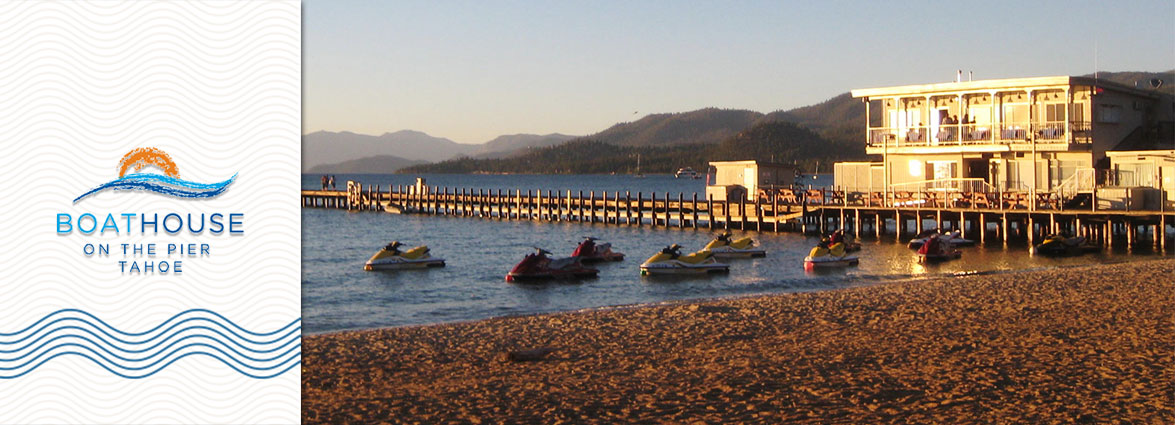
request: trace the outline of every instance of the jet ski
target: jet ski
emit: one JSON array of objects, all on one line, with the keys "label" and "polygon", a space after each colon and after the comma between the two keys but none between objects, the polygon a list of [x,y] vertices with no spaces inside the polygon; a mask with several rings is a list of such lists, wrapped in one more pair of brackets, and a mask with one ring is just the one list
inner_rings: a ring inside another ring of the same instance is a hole
[{"label": "jet ski", "polygon": [[843,242],[838,242],[830,245],[830,240],[826,239],[821,241],[818,245],[811,250],[808,256],[804,258],[804,267],[806,271],[812,271],[819,268],[834,268],[851,266],[859,264],[859,257],[847,255],[846,246]]},{"label": "jet ski", "polygon": [[615,261],[622,261],[625,254],[612,251],[610,243],[597,243],[598,238],[590,237],[585,237],[573,252],[571,257],[576,257],[586,264],[598,262]]},{"label": "jet ski", "polygon": [[1064,235],[1051,235],[1045,239],[1042,243],[1035,246],[1031,251],[1032,254],[1037,255],[1059,256],[1066,255],[1079,255],[1086,252],[1095,252],[1101,249],[1099,246],[1089,243],[1085,237],[1068,237]]},{"label": "jet ski", "polygon": [[707,244],[704,249],[712,252],[715,257],[722,258],[766,257],[766,251],[755,244],[751,238],[745,237],[735,240],[731,239],[732,234],[728,231],[716,235],[718,236]]},{"label": "jet ski", "polygon": [[403,251],[399,249],[402,245],[399,241],[393,241],[372,256],[365,264],[364,269],[369,271],[409,269],[435,267],[442,267],[446,264],[444,259],[431,257],[427,246],[420,246]]},{"label": "jet ski", "polygon": [[918,249],[917,253],[919,260],[924,262],[937,261],[945,261],[961,257],[961,251],[955,249],[949,237],[944,235],[934,234],[929,237],[922,246]]},{"label": "jet ski", "polygon": [[597,269],[584,266],[578,257],[552,258],[549,251],[536,247],[536,252],[529,254],[520,262],[512,268],[505,278],[506,282],[517,282],[556,279],[570,279],[596,277],[598,273]]},{"label": "jet ski", "polygon": [[681,245],[673,244],[651,257],[640,265],[641,275],[666,274],[699,274],[723,272],[729,272],[729,265],[717,262],[712,252],[704,249],[688,255],[680,255]]},{"label": "jet ski", "polygon": [[861,245],[854,236],[846,234],[843,229],[838,229],[829,235],[829,242],[830,246],[840,243],[844,245],[845,252],[855,252],[861,250]]},{"label": "jet ski", "polygon": [[934,229],[930,230],[924,231],[908,242],[908,247],[911,249],[920,249],[930,237],[936,235],[943,236],[947,236],[953,246],[971,246],[975,244],[974,240],[960,238],[961,232],[957,230],[945,235],[940,233],[939,229]]}]

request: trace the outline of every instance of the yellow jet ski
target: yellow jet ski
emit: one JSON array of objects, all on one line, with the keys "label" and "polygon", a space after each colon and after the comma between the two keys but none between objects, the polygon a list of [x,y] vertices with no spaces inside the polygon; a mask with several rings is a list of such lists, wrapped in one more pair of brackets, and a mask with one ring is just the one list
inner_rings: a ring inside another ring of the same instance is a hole
[{"label": "yellow jet ski", "polygon": [[403,245],[397,241],[393,241],[376,253],[366,262],[364,269],[368,271],[410,269],[434,267],[442,267],[446,264],[444,259],[431,257],[427,246],[418,246],[402,252],[399,248]]},{"label": "yellow jet ski", "polygon": [[842,242],[835,243],[830,245],[827,239],[821,241],[818,245],[811,250],[809,255],[804,260],[804,267],[806,271],[812,271],[819,268],[834,268],[851,266],[859,263],[858,257],[846,255],[846,245]]},{"label": "yellow jet ski", "polygon": [[664,274],[701,274],[715,272],[729,272],[729,265],[717,262],[712,252],[704,249],[688,255],[680,255],[681,245],[673,244],[650,258],[640,265],[641,275]]},{"label": "yellow jet ski", "polygon": [[765,257],[767,252],[757,245],[750,237],[745,237],[735,240],[732,239],[732,234],[728,231],[716,235],[714,240],[708,243],[704,249],[712,252],[716,258],[732,258]]}]

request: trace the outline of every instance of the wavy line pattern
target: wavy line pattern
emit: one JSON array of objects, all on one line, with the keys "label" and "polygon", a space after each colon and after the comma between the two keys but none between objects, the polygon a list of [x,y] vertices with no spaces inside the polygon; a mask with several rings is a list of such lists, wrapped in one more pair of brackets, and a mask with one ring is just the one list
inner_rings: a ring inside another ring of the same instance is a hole
[{"label": "wavy line pattern", "polygon": [[214,197],[224,192],[227,188],[236,178],[237,174],[226,180],[216,183],[199,183],[158,174],[148,173],[133,173],[102,184],[84,193],[73,200],[74,204],[90,195],[109,189],[114,190],[134,190],[151,192],[179,198],[207,198]]},{"label": "wavy line pattern", "polygon": [[301,318],[295,319],[281,328],[267,333],[253,332],[210,310],[194,309],[185,311],[144,332],[127,332],[116,328],[88,312],[77,309],[62,309],[49,314],[28,327],[12,333],[0,333],[0,379],[13,379],[23,377],[56,357],[77,355],[122,378],[137,379],[149,377],[187,356],[208,356],[249,378],[264,379],[276,377],[301,363]]},{"label": "wavy line pattern", "polygon": [[[0,211],[0,264],[5,265],[0,283],[0,351],[0,423],[297,423],[300,418],[300,310],[300,229],[299,188],[301,96],[301,5],[296,1],[147,1],[111,2],[0,2],[0,121],[4,167],[0,167],[0,199],[11,200]],[[244,235],[138,234],[54,234],[52,224],[57,213],[169,213],[244,213]],[[236,172],[241,174],[219,196],[197,199],[162,196],[135,190],[94,192],[75,205],[71,200],[118,174],[120,158],[133,149],[150,146],[166,152],[180,165],[184,181],[217,183]],[[211,243],[211,255],[183,259],[184,274],[120,274],[116,263],[123,255],[85,256],[80,249],[86,243],[130,244]],[[196,305],[231,318],[238,327],[209,313],[172,317]],[[65,305],[81,312],[59,312]]]}]

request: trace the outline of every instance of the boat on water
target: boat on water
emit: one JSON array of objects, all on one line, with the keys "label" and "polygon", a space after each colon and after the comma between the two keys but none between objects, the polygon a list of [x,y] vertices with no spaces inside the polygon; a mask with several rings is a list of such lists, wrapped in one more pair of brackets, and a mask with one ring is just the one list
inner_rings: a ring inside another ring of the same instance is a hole
[{"label": "boat on water", "polygon": [[729,265],[717,262],[712,252],[705,250],[686,255],[681,255],[681,245],[673,244],[651,257],[640,265],[641,275],[666,275],[720,273],[729,271]]},{"label": "boat on water", "polygon": [[587,264],[599,262],[609,262],[622,261],[624,258],[624,254],[619,252],[613,251],[610,243],[603,243],[597,242],[599,238],[591,237],[586,237],[576,248],[570,256],[580,258],[581,262]]},{"label": "boat on water", "polygon": [[596,277],[598,273],[597,269],[583,265],[579,257],[552,258],[550,252],[544,249],[535,247],[536,252],[529,254],[509,271],[505,278],[506,282],[515,282],[519,283],[557,279],[578,279]]},{"label": "boat on water", "polygon": [[961,238],[961,231],[956,230],[948,234],[942,234],[939,229],[933,229],[922,232],[909,241],[907,245],[910,249],[918,249],[922,247],[925,242],[933,236],[937,236],[944,237],[950,241],[953,246],[970,246],[975,245],[976,241],[968,239]]},{"label": "boat on water", "polygon": [[954,247],[951,235],[942,235],[937,233],[930,236],[920,247],[917,252],[918,257],[920,262],[935,262],[961,258],[962,252]]},{"label": "boat on water", "polygon": [[733,240],[731,232],[726,231],[719,234],[705,246],[705,249],[711,251],[715,257],[722,258],[739,258],[762,257],[766,257],[766,251],[759,246],[749,237],[745,237]]},{"label": "boat on water", "polygon": [[697,172],[690,167],[682,167],[677,170],[674,174],[675,178],[699,178]]},{"label": "boat on water", "polygon": [[1079,255],[1089,252],[1097,252],[1101,250],[1101,247],[1088,241],[1085,237],[1080,236],[1074,237],[1069,237],[1065,235],[1054,234],[1049,236],[1041,243],[1035,246],[1031,249],[1030,253],[1034,255],[1059,256],[1072,255]]},{"label": "boat on water", "polygon": [[381,202],[380,204],[385,212],[392,214],[408,214],[416,212],[412,209],[403,205],[388,201],[386,202]]},{"label": "boat on water", "polygon": [[431,257],[429,248],[425,246],[418,246],[402,252],[399,248],[403,245],[397,241],[393,241],[372,256],[365,264],[364,269],[368,271],[415,269],[445,266],[445,259]]},{"label": "boat on water", "polygon": [[808,256],[804,258],[804,269],[807,271],[813,271],[817,269],[838,268],[852,266],[859,264],[859,257],[847,255],[846,250],[846,244],[842,242],[830,244],[827,239],[821,241],[818,245],[811,250]]}]

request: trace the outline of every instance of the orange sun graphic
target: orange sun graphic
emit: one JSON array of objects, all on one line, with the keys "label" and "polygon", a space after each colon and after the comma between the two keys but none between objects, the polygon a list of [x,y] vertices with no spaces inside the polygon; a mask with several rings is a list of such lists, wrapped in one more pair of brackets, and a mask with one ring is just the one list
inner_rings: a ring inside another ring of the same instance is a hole
[{"label": "orange sun graphic", "polygon": [[150,147],[132,149],[119,161],[119,178],[125,176],[130,168],[137,172],[148,166],[155,166],[162,170],[166,176],[179,179],[179,174],[178,167],[166,152],[156,148]]}]

